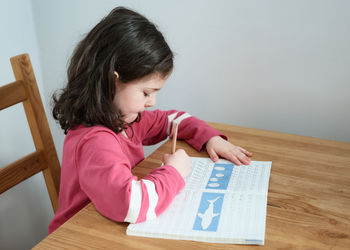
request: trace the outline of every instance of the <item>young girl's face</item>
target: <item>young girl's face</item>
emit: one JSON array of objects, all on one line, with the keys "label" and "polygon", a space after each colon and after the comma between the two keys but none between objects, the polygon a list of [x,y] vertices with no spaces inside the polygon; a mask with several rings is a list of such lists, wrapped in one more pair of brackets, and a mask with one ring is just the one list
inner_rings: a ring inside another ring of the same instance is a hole
[{"label": "young girl's face", "polygon": [[122,83],[117,76],[116,81],[116,93],[113,102],[116,106],[121,112],[122,118],[125,122],[130,123],[137,119],[138,113],[143,112],[146,108],[154,106],[156,102],[156,95],[159,90],[163,87],[168,77],[162,77],[158,74],[151,74],[151,75],[126,83]]}]

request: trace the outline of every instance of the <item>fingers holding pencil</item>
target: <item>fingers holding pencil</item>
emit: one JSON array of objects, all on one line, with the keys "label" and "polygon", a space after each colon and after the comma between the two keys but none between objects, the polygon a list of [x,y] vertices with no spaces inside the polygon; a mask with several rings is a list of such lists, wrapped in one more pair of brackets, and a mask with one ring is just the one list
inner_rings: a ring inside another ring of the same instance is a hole
[{"label": "fingers holding pencil", "polygon": [[173,126],[171,154],[165,154],[163,157],[163,163],[166,165],[170,165],[174,167],[180,174],[183,178],[185,178],[190,174],[191,168],[191,163],[190,158],[187,154],[183,149],[176,150],[176,145],[178,129],[178,124],[174,122]]},{"label": "fingers holding pencil", "polygon": [[190,174],[191,170],[191,162],[190,158],[187,154],[183,149],[179,149],[173,154],[164,154],[163,157],[163,161],[164,165],[169,165],[175,168],[180,174],[183,178],[185,178]]}]

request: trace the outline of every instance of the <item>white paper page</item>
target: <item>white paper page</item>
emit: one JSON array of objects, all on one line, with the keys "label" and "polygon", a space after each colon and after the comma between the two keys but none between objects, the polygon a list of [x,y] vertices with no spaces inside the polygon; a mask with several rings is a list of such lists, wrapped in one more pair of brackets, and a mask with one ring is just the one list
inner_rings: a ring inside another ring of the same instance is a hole
[{"label": "white paper page", "polygon": [[245,244],[264,244],[268,182],[270,173],[271,162],[260,162],[252,161],[249,166],[237,166],[226,160],[221,160],[214,164],[209,158],[191,158],[192,164],[192,171],[189,177],[185,179],[186,184],[184,189],[176,196],[167,210],[154,220],[136,224],[130,224],[127,230],[127,235],[133,235],[175,239],[196,240],[210,242],[215,242]]}]

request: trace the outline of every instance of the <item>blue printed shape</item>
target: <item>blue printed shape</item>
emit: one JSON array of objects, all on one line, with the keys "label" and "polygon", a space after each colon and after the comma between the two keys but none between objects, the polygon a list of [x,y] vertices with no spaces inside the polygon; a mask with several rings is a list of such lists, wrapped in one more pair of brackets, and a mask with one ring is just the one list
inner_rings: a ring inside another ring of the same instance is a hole
[{"label": "blue printed shape", "polygon": [[214,193],[204,192],[202,195],[201,199],[196,218],[194,223],[193,230],[206,231],[217,231],[218,226],[224,198],[224,194],[220,193]]},{"label": "blue printed shape", "polygon": [[217,189],[226,190],[230,179],[231,177],[234,166],[234,164],[222,164],[216,163],[218,164],[215,164],[210,177],[207,184],[206,188],[209,189]]}]

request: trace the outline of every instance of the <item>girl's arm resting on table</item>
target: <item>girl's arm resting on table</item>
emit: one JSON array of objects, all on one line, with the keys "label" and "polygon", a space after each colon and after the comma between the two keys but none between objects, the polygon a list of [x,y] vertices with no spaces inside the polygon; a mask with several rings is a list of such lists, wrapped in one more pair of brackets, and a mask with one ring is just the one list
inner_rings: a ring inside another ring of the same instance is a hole
[{"label": "girl's arm resting on table", "polygon": [[250,163],[250,157],[253,155],[250,152],[240,147],[234,145],[218,136],[213,136],[206,144],[206,149],[211,159],[215,162],[219,159],[219,155],[220,156],[232,162],[237,165],[246,164],[244,165],[249,165]]},{"label": "girl's arm resting on table", "polygon": [[185,112],[181,111],[172,110],[166,111],[154,110],[156,111],[146,111],[142,114],[142,118],[145,125],[143,136],[143,145],[151,145],[160,142],[168,137],[172,137],[172,129],[175,122],[178,124],[178,139],[183,139],[198,151],[202,150],[209,139],[215,136],[219,136],[227,140],[227,137],[220,132],[216,130],[208,125],[203,121]]},{"label": "girl's arm resting on table", "polygon": [[227,141],[227,137],[201,120],[184,112],[175,110],[165,111],[156,110],[154,111],[148,111],[144,113],[145,123],[150,125],[146,126],[149,129],[145,133],[145,138],[143,143],[147,145],[159,142],[160,140],[164,140],[167,136],[172,136],[172,130],[174,122],[178,123],[178,138],[184,140],[194,148],[199,151],[205,148],[207,151],[211,159],[215,162],[221,157],[231,161],[237,165],[246,164],[246,165],[250,164],[250,158],[253,154],[242,148],[234,145]]},{"label": "girl's arm resting on table", "polygon": [[145,118],[149,120],[150,128],[148,131],[150,139],[144,141],[152,144],[152,136],[157,135],[156,138],[164,139],[168,136],[172,136],[173,123],[177,122],[179,126],[178,129],[178,138],[183,139],[193,147],[199,151],[205,148],[207,151],[211,159],[215,162],[221,157],[229,160],[238,165],[245,164],[249,166],[252,153],[238,146],[236,146],[227,141],[227,137],[225,135],[208,125],[203,121],[184,112],[174,110],[166,111],[161,111],[157,110],[151,112],[145,113]]},{"label": "girl's arm resting on table", "polygon": [[199,151],[205,147],[208,153],[210,158],[215,162],[221,157],[226,159],[232,162],[237,165],[243,164],[248,165],[250,164],[250,158],[253,154],[240,147],[234,145],[227,141],[227,137],[220,132],[211,127],[204,122],[194,117],[192,117],[183,121],[179,128],[178,134],[180,139],[184,139],[192,146]]},{"label": "girl's arm resting on table", "polygon": [[79,146],[79,150],[77,150],[77,163],[80,185],[83,190],[95,206],[97,210],[107,217],[115,221],[136,223],[155,218],[166,209],[176,195],[184,186],[184,181],[182,177],[174,167],[167,165],[154,169],[151,173],[141,180],[137,180],[137,177],[132,175],[129,161],[123,152],[119,143],[115,136],[111,133],[105,132],[101,132],[85,140]]}]

